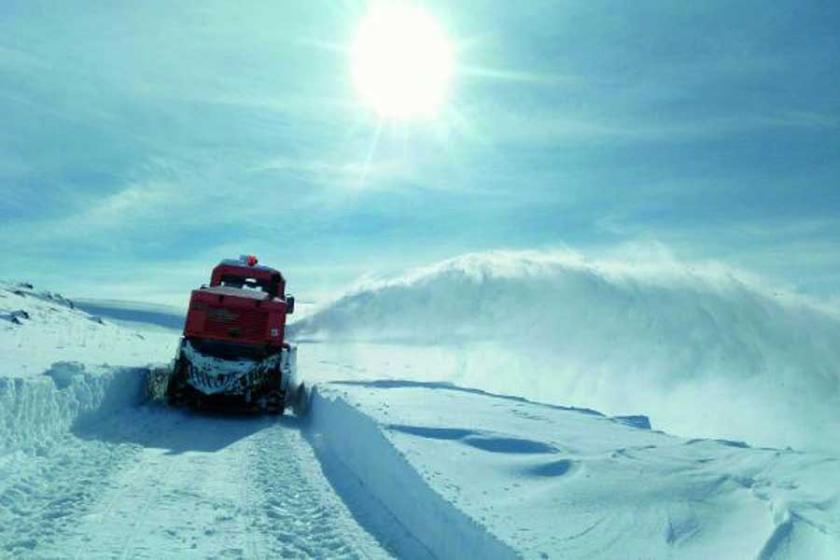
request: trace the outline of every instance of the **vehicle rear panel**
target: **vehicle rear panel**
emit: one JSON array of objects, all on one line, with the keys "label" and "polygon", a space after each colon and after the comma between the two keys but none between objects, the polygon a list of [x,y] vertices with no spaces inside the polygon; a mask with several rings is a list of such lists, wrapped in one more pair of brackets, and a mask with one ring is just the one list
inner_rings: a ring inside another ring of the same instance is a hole
[{"label": "vehicle rear panel", "polygon": [[184,337],[227,341],[243,344],[281,346],[283,342],[286,308],[284,301],[279,299],[269,299],[264,293],[225,287],[213,287],[193,290],[184,331]]}]

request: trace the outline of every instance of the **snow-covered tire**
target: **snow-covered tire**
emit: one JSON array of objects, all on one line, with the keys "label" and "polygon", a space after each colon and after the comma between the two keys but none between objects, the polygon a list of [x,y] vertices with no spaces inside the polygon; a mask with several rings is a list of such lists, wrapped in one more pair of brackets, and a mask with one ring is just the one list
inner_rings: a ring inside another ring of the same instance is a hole
[{"label": "snow-covered tire", "polygon": [[182,359],[177,359],[173,366],[173,372],[169,379],[165,394],[167,402],[172,406],[180,407],[184,405],[186,400],[186,393],[187,388],[186,377],[186,371],[188,364]]},{"label": "snow-covered tire", "polygon": [[285,396],[282,392],[274,391],[265,396],[263,408],[266,413],[273,415],[282,415],[285,407]]},{"label": "snow-covered tire", "polygon": [[297,388],[293,404],[293,409],[295,416],[300,417],[305,416],[309,409],[310,393],[303,381]]},{"label": "snow-covered tire", "polygon": [[146,401],[155,401],[165,398],[172,373],[172,367],[150,367],[146,373],[145,394],[144,396]]}]

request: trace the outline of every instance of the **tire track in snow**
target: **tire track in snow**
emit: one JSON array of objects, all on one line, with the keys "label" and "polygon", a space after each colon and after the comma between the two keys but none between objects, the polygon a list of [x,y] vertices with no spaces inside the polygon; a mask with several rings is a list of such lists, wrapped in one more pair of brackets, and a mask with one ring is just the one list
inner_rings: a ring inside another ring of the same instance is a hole
[{"label": "tire track in snow", "polygon": [[269,558],[388,558],[392,556],[370,535],[362,529],[324,476],[315,454],[298,429],[298,419],[284,418],[281,422],[257,434],[254,471],[262,500],[264,532],[272,537]]},{"label": "tire track in snow", "polygon": [[89,516],[90,522],[81,526],[74,540],[105,558],[163,558],[174,557],[211,558],[243,558],[255,548],[247,526],[248,504],[244,503],[248,492],[242,488],[250,481],[242,476],[241,465],[249,448],[248,435],[260,426],[234,419],[207,418],[161,409],[129,413],[141,423],[150,427],[151,437],[142,437],[143,449],[135,466],[115,475],[116,487],[108,502],[118,504],[107,516],[95,512]]},{"label": "tire track in snow", "polygon": [[[32,440],[32,444],[0,457],[0,558],[3,550],[16,558],[43,557],[62,535],[72,531],[79,524],[93,504],[102,499],[111,484],[111,474],[130,467],[130,461],[140,452],[141,446],[125,442],[112,442],[77,437],[64,431],[63,435],[46,436]],[[111,423],[111,418],[100,418],[85,424],[91,429]],[[65,558],[76,556],[71,552],[65,551],[60,555],[47,556]]]},{"label": "tire track in snow", "polygon": [[54,440],[48,448],[17,452],[0,458],[0,557],[26,558],[36,556],[42,547],[48,547],[76,525],[83,514],[107,489],[108,476],[128,463],[137,450],[126,445],[114,446],[96,442],[80,442],[76,437],[68,436]]},{"label": "tire track in snow", "polygon": [[[199,415],[162,408],[151,407],[127,410],[62,440],[63,449],[85,448],[96,449],[94,463],[105,462],[117,449],[125,456],[122,461],[110,461],[110,470],[89,472],[87,461],[70,460],[65,471],[76,475],[68,484],[72,494],[78,482],[99,476],[102,489],[68,514],[73,521],[56,527],[50,542],[38,537],[36,520],[31,520],[32,541],[16,549],[16,558],[67,558],[72,556],[103,558],[377,558],[389,556],[376,541],[359,526],[323,476],[317,460],[292,419]],[[42,505],[47,517],[53,513],[50,504]]]}]

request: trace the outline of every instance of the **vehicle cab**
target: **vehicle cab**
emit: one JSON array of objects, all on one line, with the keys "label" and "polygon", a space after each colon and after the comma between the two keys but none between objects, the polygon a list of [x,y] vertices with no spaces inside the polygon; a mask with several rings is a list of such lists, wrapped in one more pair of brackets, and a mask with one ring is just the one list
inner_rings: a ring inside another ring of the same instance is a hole
[{"label": "vehicle cab", "polygon": [[279,349],[284,343],[286,316],[294,311],[294,297],[285,294],[285,280],[281,272],[272,268],[260,265],[255,256],[244,256],[239,259],[225,259],[213,269],[209,286],[204,286],[192,292],[184,330],[184,337],[192,342],[204,346],[210,345],[217,350],[225,350],[224,354],[234,353],[238,350],[245,354],[266,354]]}]

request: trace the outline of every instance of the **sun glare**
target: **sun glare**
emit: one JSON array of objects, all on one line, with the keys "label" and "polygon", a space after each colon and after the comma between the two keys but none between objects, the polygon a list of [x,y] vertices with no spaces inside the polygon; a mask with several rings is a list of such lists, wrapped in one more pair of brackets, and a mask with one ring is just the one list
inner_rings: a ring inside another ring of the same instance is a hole
[{"label": "sun glare", "polygon": [[384,118],[407,119],[436,116],[445,100],[453,68],[453,55],[451,45],[440,25],[422,9],[404,4],[377,7],[367,14],[360,24],[350,51],[353,80],[361,98]]}]

